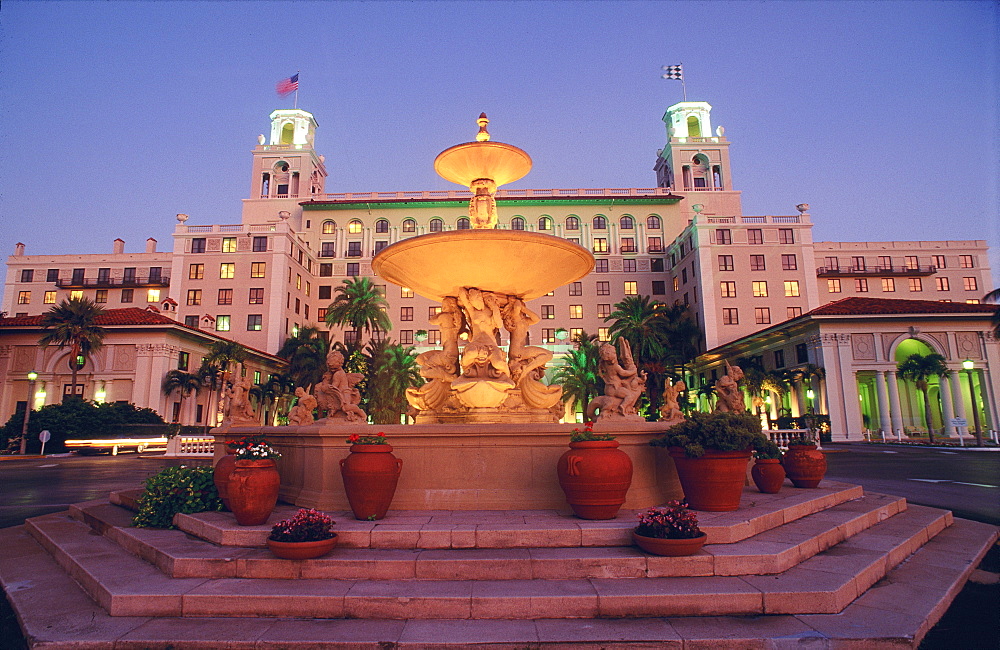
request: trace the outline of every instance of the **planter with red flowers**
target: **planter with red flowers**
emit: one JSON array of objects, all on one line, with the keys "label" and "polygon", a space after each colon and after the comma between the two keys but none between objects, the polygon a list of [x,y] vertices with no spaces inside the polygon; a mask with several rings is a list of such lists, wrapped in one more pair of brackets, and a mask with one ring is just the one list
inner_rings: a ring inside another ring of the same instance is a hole
[{"label": "planter with red flowers", "polygon": [[633,531],[633,542],[644,551],[652,554],[672,557],[692,555],[700,551],[708,536],[700,530],[695,513],[688,509],[683,501],[670,501],[663,507],[654,507],[638,515],[639,524]]},{"label": "planter with red flowers", "polygon": [[567,502],[578,517],[591,520],[604,520],[614,518],[625,501],[627,492],[631,484],[633,469],[631,458],[618,448],[619,444],[612,435],[593,433],[593,423],[588,422],[583,429],[574,429],[570,442],[570,450],[566,451],[558,461],[557,472],[559,483],[565,494]]},{"label": "planter with red flowers", "polygon": [[264,524],[276,505],[280,484],[280,478],[275,461],[282,456],[265,442],[255,444],[239,449],[235,455],[235,466],[229,478],[228,491],[229,504],[238,524],[245,526],[254,526]]},{"label": "planter with red flowers", "polygon": [[258,435],[246,436],[225,442],[226,455],[219,459],[213,470],[213,480],[226,510],[230,510],[228,485],[231,473],[235,469],[236,455],[240,449],[247,448],[257,444],[268,444],[264,436]]},{"label": "planter with red flowers", "polygon": [[353,434],[345,441],[351,445],[350,455],[340,461],[340,465],[346,493],[354,515],[359,520],[379,520],[384,517],[392,501],[401,471],[402,461],[392,454],[393,449],[382,432],[375,435],[365,435]]},{"label": "planter with red flowers", "polygon": [[332,527],[335,522],[328,516],[314,509],[301,509],[292,517],[282,521],[273,526],[267,541],[268,548],[276,557],[292,560],[300,560],[317,558],[327,554],[337,545],[337,534],[332,531]]}]

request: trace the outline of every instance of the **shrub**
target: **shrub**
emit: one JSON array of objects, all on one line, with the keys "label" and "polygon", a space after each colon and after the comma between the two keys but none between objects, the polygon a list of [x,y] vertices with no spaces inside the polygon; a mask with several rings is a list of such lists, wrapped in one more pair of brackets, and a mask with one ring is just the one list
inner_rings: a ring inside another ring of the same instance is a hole
[{"label": "shrub", "polygon": [[685,503],[680,501],[669,501],[663,508],[654,507],[645,512],[638,514],[639,523],[635,530],[636,534],[641,536],[662,539],[693,539],[701,536],[702,532],[698,525],[696,514],[688,509]]},{"label": "shrub", "polygon": [[199,467],[185,467],[170,467],[147,479],[144,493],[139,500],[139,509],[132,522],[136,527],[173,528],[173,516],[178,513],[187,514],[208,511],[222,511],[222,504],[213,480],[213,468],[209,466]]},{"label": "shrub", "polygon": [[314,509],[300,509],[293,517],[282,521],[273,526],[269,538],[274,541],[283,542],[298,542],[319,541],[329,539],[335,536],[331,528],[335,522],[328,516]]},{"label": "shrub", "polygon": [[[40,431],[49,430],[52,438],[46,445],[46,452],[56,453],[65,451],[64,440],[97,437],[128,437],[132,435],[147,435],[154,436],[166,434],[166,423],[153,409],[139,408],[130,403],[97,403],[76,399],[61,403],[47,405],[29,415],[28,453],[39,453],[41,444],[38,437]],[[0,439],[12,441],[19,438],[25,413],[22,408],[16,412],[0,430]]]},{"label": "shrub", "polygon": [[682,447],[688,457],[701,457],[707,449],[719,451],[740,451],[755,448],[767,440],[762,433],[759,419],[752,414],[731,412],[707,413],[694,412],[689,419],[672,427],[661,437],[652,440],[649,444],[653,446],[670,447]]}]

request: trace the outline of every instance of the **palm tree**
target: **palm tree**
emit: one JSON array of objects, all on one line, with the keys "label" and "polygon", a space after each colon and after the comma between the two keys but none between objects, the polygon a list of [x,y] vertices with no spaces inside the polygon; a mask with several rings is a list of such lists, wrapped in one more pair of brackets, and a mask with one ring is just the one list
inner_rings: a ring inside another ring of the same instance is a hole
[{"label": "palm tree", "polygon": [[899,376],[905,380],[913,381],[916,387],[922,392],[924,400],[924,417],[928,432],[929,442],[934,443],[931,408],[928,393],[928,380],[935,376],[949,376],[950,372],[947,367],[945,358],[941,354],[933,353],[928,355],[912,354],[897,366]]},{"label": "palm tree", "polygon": [[614,305],[615,310],[604,321],[612,323],[609,331],[613,341],[623,337],[629,342],[638,367],[647,372],[647,385],[646,396],[649,402],[649,413],[656,413],[662,391],[666,368],[664,361],[667,353],[669,328],[664,305],[653,301],[649,296],[626,296],[622,301]]},{"label": "palm tree", "polygon": [[354,347],[359,347],[362,331],[371,331],[375,338],[379,338],[379,333],[391,330],[391,322],[386,312],[388,304],[383,295],[366,276],[352,279],[345,279],[342,286],[336,287],[336,296],[327,309],[325,321],[330,326],[350,326],[354,332]]},{"label": "palm tree", "polygon": [[222,369],[217,365],[207,362],[204,358],[202,364],[196,373],[203,385],[208,387],[209,391],[205,407],[206,412],[205,415],[206,421],[205,425],[206,433],[214,424],[212,414],[217,412],[217,408],[212,411],[214,394],[219,387],[223,374]]},{"label": "palm tree", "polygon": [[[71,387],[69,394],[62,397],[64,402],[68,396],[76,397],[77,374],[81,366],[85,364],[90,355],[102,347],[106,330],[96,324],[104,308],[87,298],[70,298],[49,309],[42,317],[42,327],[49,331],[39,339],[39,346],[46,347],[53,344],[61,349],[69,345],[70,351]],[[78,363],[80,357],[84,358],[84,364]]]},{"label": "palm tree", "polygon": [[277,353],[278,357],[285,359],[289,362],[287,374],[297,386],[301,386],[307,390],[312,386],[320,382],[326,369],[326,357],[329,351],[328,343],[324,333],[316,327],[311,325],[300,328],[292,337],[287,338],[281,348]]},{"label": "palm tree", "polygon": [[406,399],[406,389],[423,384],[416,361],[415,347],[395,344],[387,339],[369,341],[364,355],[368,363],[369,375],[366,394],[367,411],[375,424],[399,424],[402,416],[408,409],[408,403]]},{"label": "palm tree", "polygon": [[176,391],[180,390],[180,402],[178,410],[178,414],[183,413],[183,409],[185,398],[193,392],[197,393],[200,389],[202,385],[202,379],[198,374],[185,372],[186,371],[175,369],[168,372],[165,376],[162,388],[164,394],[169,397]]},{"label": "palm tree", "polygon": [[244,362],[247,356],[247,350],[242,344],[232,341],[223,339],[218,341],[210,346],[208,353],[203,359],[203,366],[217,367],[220,372],[217,376],[212,377],[211,391],[209,395],[209,411],[211,416],[217,413],[219,408],[217,402],[213,407],[211,399],[216,388],[221,388],[220,384],[224,384],[227,374],[230,370],[231,364]]},{"label": "palm tree", "polygon": [[602,382],[598,375],[598,345],[596,335],[588,335],[584,332],[575,341],[576,345],[574,349],[561,358],[553,377],[553,382],[562,385],[563,391],[563,401],[570,401],[584,411],[591,399],[597,396],[602,388]]},{"label": "palm tree", "polygon": [[294,381],[288,374],[271,374],[267,380],[258,385],[260,398],[266,408],[261,411],[269,413],[265,425],[272,425],[276,422],[278,413],[285,411],[281,406],[281,400],[291,394],[296,385]]},{"label": "palm tree", "polygon": [[[994,337],[1000,338],[1000,306],[998,306],[992,317],[992,324]],[[1000,303],[1000,287],[991,291],[984,296],[983,301],[989,303]]]}]

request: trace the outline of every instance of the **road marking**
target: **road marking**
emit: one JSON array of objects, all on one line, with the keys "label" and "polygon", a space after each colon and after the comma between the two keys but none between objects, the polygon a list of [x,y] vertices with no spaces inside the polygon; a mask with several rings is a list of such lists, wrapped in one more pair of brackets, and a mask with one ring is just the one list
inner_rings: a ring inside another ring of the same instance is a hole
[{"label": "road marking", "polygon": [[957,455],[958,453],[959,452],[949,451],[942,451],[938,453],[946,454]]},{"label": "road marking", "polygon": [[38,466],[40,468],[46,468],[57,467],[60,465],[56,464],[47,464]]},{"label": "road marking", "polygon": [[932,479],[920,479],[912,478],[907,480],[922,482],[935,483],[940,483],[951,482],[950,480]]},{"label": "road marking", "polygon": [[996,488],[1000,487],[1000,486],[984,484],[980,484],[961,482],[955,482],[956,484],[972,486],[992,488]]},{"label": "road marking", "polygon": [[881,450],[881,453],[891,454],[895,454],[898,453],[897,451],[887,450]]}]

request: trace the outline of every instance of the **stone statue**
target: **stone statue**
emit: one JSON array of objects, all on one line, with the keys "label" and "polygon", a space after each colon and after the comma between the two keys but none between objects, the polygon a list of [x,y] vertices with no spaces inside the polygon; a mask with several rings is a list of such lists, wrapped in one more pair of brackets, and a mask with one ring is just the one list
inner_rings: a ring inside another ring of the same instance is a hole
[{"label": "stone statue", "polygon": [[463,288],[459,290],[458,301],[465,313],[471,330],[470,338],[475,339],[480,333],[486,333],[495,342],[497,333],[503,324],[499,301],[501,297],[494,293],[482,291],[476,288]]},{"label": "stone statue", "polygon": [[662,404],[659,409],[660,415],[660,421],[670,426],[677,424],[685,420],[685,415],[681,410],[678,403],[679,394],[687,389],[686,385],[682,380],[671,384],[670,379],[666,380],[662,398]]},{"label": "stone statue", "polygon": [[510,296],[502,312],[503,322],[510,335],[508,358],[511,379],[521,392],[521,399],[527,407],[549,409],[561,402],[562,389],[559,385],[547,386],[538,380],[544,375],[544,367],[553,357],[553,353],[544,348],[527,345],[528,329],[540,321],[540,317],[526,306],[522,299]]},{"label": "stone statue", "polygon": [[510,377],[510,371],[502,349],[496,345],[494,337],[484,332],[479,332],[464,348],[461,359],[462,375],[451,383],[459,400],[466,406],[472,408],[495,408],[507,400],[507,391],[515,386]]},{"label": "stone statue", "polygon": [[470,189],[475,193],[469,204],[469,217],[473,229],[494,229],[498,222],[495,196],[497,189],[496,183],[490,179],[478,179],[471,182]]},{"label": "stone statue", "polygon": [[726,361],[726,374],[716,381],[714,389],[718,397],[714,412],[744,412],[746,408],[742,392],[739,387],[738,382],[745,376],[740,366],[732,366]]},{"label": "stone statue", "polygon": [[416,361],[420,368],[420,374],[429,381],[420,387],[406,389],[406,397],[411,406],[420,411],[434,410],[442,407],[451,395],[451,384],[459,375],[459,350],[458,343],[460,332],[467,328],[465,320],[456,297],[448,296],[443,299],[441,312],[430,318],[430,323],[438,327],[442,337],[442,349],[426,351],[417,356]]},{"label": "stone statue", "polygon": [[289,425],[308,425],[314,422],[313,412],[316,408],[318,404],[317,399],[300,387],[295,388],[295,394],[298,399],[296,404],[290,411],[288,415],[288,421]]},{"label": "stone statue", "polygon": [[363,379],[363,375],[358,373],[348,373],[343,370],[344,360],[343,354],[337,350],[331,350],[327,357],[327,365],[328,369],[320,383],[315,386],[315,398],[320,409],[326,411],[326,420],[345,420],[349,422],[363,422],[367,421],[367,415],[358,405],[360,401],[360,393],[355,386]]},{"label": "stone statue", "polygon": [[257,424],[258,420],[249,399],[249,390],[254,386],[250,376],[243,376],[243,367],[242,363],[236,363],[231,376],[231,382],[225,387],[226,404],[223,418],[233,425]]},{"label": "stone statue", "polygon": [[614,346],[607,343],[601,345],[599,352],[598,373],[605,382],[605,395],[594,398],[587,406],[586,415],[588,420],[595,421],[595,413],[599,410],[597,420],[612,419],[643,420],[636,410],[635,405],[641,395],[645,391],[646,373],[638,369],[633,359],[630,346],[626,339],[619,337],[619,351],[617,355]]}]

